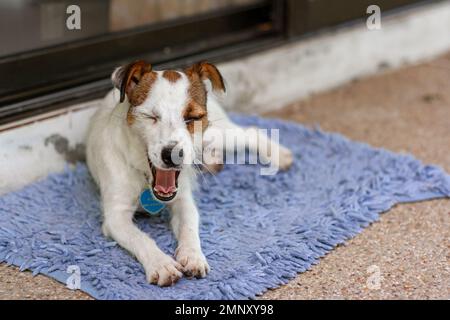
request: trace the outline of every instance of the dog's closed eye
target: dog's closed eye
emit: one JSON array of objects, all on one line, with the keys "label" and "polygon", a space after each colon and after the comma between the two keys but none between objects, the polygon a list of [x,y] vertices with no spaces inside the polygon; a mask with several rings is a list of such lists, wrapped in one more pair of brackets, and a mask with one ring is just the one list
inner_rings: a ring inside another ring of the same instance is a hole
[{"label": "dog's closed eye", "polygon": [[156,123],[159,119],[159,116],[158,116],[154,114],[140,113],[140,118],[152,120],[154,122],[152,123]]},{"label": "dog's closed eye", "polygon": [[184,121],[186,122],[184,123],[193,123],[191,122],[202,120],[202,118],[205,116],[203,115],[200,115],[196,116],[191,116],[185,117]]}]

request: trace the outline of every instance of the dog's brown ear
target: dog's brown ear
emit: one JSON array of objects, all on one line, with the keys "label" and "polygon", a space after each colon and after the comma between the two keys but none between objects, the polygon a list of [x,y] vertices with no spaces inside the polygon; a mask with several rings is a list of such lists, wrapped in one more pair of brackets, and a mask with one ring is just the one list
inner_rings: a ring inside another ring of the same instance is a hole
[{"label": "dog's brown ear", "polygon": [[122,103],[125,99],[125,94],[129,95],[139,82],[143,76],[145,74],[152,71],[151,64],[142,60],[139,60],[124,66],[117,68],[113,73],[111,78],[114,86],[115,87],[120,90],[120,102]]},{"label": "dog's brown ear", "polygon": [[185,71],[188,76],[192,76],[193,74],[197,74],[202,81],[207,79],[211,82],[213,90],[226,92],[226,90],[223,78],[217,67],[214,65],[205,61],[194,64]]}]

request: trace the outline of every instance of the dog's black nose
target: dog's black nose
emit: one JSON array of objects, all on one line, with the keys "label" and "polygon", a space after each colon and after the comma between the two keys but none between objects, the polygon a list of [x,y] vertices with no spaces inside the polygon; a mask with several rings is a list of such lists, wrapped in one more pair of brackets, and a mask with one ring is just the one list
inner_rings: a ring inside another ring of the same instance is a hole
[{"label": "dog's black nose", "polygon": [[166,146],[162,149],[161,156],[163,162],[169,167],[175,167],[181,165],[184,156],[184,152],[182,148],[178,148],[176,144],[171,144],[167,146]]}]

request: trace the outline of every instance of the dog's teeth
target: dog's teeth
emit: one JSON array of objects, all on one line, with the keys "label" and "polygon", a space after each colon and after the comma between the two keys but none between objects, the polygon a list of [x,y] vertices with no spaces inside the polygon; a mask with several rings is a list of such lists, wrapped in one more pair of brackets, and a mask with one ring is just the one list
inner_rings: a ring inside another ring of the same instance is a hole
[{"label": "dog's teeth", "polygon": [[165,198],[171,197],[173,194],[174,193],[170,193],[164,194],[166,193],[161,193],[157,192],[158,195]]},{"label": "dog's teeth", "polygon": [[158,190],[153,189],[154,192],[158,195],[162,197],[166,197],[166,198],[170,197],[174,195],[174,193],[178,191],[176,189],[175,192],[173,192],[169,193],[163,193],[156,191]]}]

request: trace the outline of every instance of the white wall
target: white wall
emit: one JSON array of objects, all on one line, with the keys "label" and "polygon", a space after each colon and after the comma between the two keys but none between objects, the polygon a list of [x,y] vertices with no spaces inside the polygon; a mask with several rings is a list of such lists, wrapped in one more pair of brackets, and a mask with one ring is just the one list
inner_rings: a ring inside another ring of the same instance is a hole
[{"label": "white wall", "polygon": [[57,172],[62,170],[66,164],[65,155],[56,151],[55,147],[49,140],[50,137],[58,135],[68,140],[70,148],[74,148],[78,143],[83,143],[85,139],[85,135],[89,119],[98,103],[89,103],[85,109],[52,118],[47,120],[34,122],[34,123],[9,130],[0,133],[0,194],[17,189],[52,172]]}]

